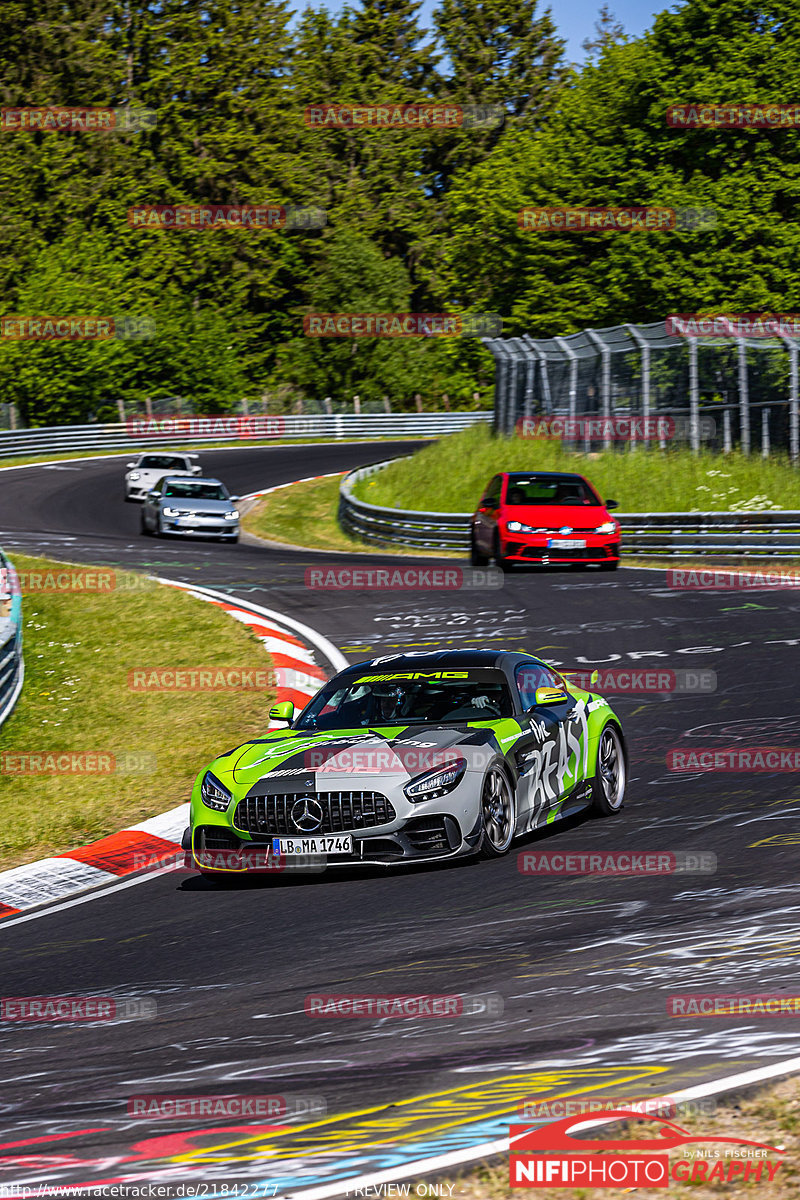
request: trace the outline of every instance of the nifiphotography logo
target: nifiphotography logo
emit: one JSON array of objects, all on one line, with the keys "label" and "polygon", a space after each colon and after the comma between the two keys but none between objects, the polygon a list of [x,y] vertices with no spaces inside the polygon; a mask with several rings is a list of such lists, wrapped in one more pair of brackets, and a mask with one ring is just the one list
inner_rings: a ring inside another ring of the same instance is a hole
[{"label": "nifiphotography logo", "polygon": [[[574,1135],[588,1124],[585,1115],[577,1115],[533,1128],[528,1125],[510,1125],[510,1183],[512,1187],[554,1188],[597,1187],[618,1188],[667,1187],[671,1183],[703,1183],[772,1182],[782,1163],[769,1157],[785,1153],[782,1149],[738,1137],[724,1137],[711,1134],[695,1135],[671,1121],[653,1116],[653,1136],[621,1140],[594,1140]],[[642,1121],[643,1113],[630,1107],[604,1113],[603,1124],[621,1121]],[[671,1162],[669,1151],[678,1151],[679,1156]],[[716,1144],[698,1148],[703,1142]]]}]

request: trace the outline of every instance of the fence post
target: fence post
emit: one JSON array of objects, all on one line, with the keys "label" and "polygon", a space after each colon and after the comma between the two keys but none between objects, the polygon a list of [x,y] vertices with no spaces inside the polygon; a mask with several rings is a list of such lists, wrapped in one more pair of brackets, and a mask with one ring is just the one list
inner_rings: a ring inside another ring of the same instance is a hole
[{"label": "fence post", "polygon": [[738,374],[740,421],[740,446],[743,454],[749,455],[751,450],[750,410],[749,403],[748,378],[745,340],[741,337],[736,338],[738,354]]},{"label": "fence post", "polygon": [[690,408],[689,430],[691,451],[695,455],[699,453],[699,391],[698,368],[698,346],[696,338],[690,338],[688,347],[689,353]]},{"label": "fence post", "polygon": [[648,428],[650,412],[650,348],[649,344],[634,325],[626,323],[625,327],[640,350],[642,374],[642,411],[644,430],[644,438],[645,448],[649,448],[649,441]]},{"label": "fence post", "polygon": [[587,328],[584,332],[598,348],[602,359],[602,393],[603,415],[605,427],[604,448],[608,449],[611,445],[611,439],[609,435],[611,412],[611,399],[610,395],[611,379],[610,360],[611,352],[608,346],[604,343],[595,330]]},{"label": "fence post", "polygon": [[525,335],[523,342],[525,350],[525,387],[523,411],[523,417],[527,419],[532,416],[535,387],[535,377],[537,362],[540,361],[535,344],[529,336]]},{"label": "fence post", "polygon": [[329,395],[323,399],[323,404],[326,414],[331,415],[332,413],[332,399]]},{"label": "fence post", "polygon": [[798,409],[798,347],[797,342],[785,336],[783,340],[788,349],[790,365],[789,429],[790,459],[796,465],[800,456],[800,415]]},{"label": "fence post", "polygon": [[768,406],[762,409],[762,428],[761,432],[762,438],[762,458],[768,458],[770,453],[769,411]]},{"label": "fence post", "polygon": [[495,434],[504,432],[505,424],[504,399],[504,382],[507,359],[504,343],[499,339],[481,338],[481,342],[489,349],[495,360],[495,395],[493,429]]},{"label": "fence post", "polygon": [[121,423],[125,424],[126,417],[123,398],[118,398],[116,402],[117,409],[119,417]]},{"label": "fence post", "polygon": [[726,408],[723,413],[723,454],[731,453],[732,449],[731,418],[730,410]]}]

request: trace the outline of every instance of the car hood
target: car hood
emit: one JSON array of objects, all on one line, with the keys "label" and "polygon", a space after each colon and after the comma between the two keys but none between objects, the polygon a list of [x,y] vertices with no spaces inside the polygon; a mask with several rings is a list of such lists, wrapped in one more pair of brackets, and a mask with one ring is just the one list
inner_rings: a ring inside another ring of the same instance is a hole
[{"label": "car hood", "polygon": [[165,497],[160,500],[161,507],[166,506],[188,512],[199,512],[222,513],[233,510],[235,506],[230,499],[220,500],[206,500],[198,498],[172,497]]},{"label": "car hood", "polygon": [[[441,727],[394,725],[368,729],[339,730],[314,734],[282,729],[262,740],[239,747],[230,757],[231,765],[225,764],[235,784],[252,786],[263,780],[274,781],[276,792],[290,791],[297,786],[337,790],[347,778],[347,788],[359,787],[353,780],[390,775],[406,779],[447,764],[459,756],[456,748],[485,744],[487,731],[464,725]],[[221,761],[213,767],[218,775]]]},{"label": "car hood", "polygon": [[540,506],[522,505],[520,506],[507,506],[504,511],[505,521],[518,521],[536,528],[546,528],[550,530],[557,530],[563,527],[569,527],[576,531],[585,531],[592,530],[611,519],[605,507],[589,507],[566,505],[561,506],[553,505]]}]

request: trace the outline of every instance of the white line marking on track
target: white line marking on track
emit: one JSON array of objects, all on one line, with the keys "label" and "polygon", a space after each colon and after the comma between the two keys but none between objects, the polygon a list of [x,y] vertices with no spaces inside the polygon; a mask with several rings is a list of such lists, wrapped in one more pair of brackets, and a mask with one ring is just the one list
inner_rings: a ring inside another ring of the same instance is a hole
[{"label": "white line marking on track", "polygon": [[0,932],[17,924],[33,920],[59,912],[121,890],[149,881],[164,874],[178,870],[178,866],[168,866],[122,882],[89,892],[74,899],[46,907],[36,912],[3,919],[0,923]]}]

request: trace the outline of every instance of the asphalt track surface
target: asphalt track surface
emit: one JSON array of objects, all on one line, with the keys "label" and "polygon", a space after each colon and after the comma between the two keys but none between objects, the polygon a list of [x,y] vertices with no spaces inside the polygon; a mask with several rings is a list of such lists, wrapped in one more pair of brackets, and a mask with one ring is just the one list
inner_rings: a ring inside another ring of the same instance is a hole
[{"label": "asphalt track surface", "polygon": [[[800,604],[794,591],[708,593],[670,590],[656,571],[511,573],[502,590],[324,593],[304,587],[304,571],[333,556],[211,543],[176,544],[139,537],[137,506],[122,503],[122,461],[116,458],[0,472],[0,542],[6,550],[137,569],[216,588],[293,616],[317,628],[352,660],[411,648],[483,646],[526,648],[563,667],[651,667],[716,672],[714,692],[610,697],[625,724],[631,755],[628,801],[618,817],[558,823],[497,862],[239,883],[223,888],[179,870],[0,926],[0,969],[5,996],[89,995],[155,999],[158,1013],[150,1019],[68,1025],[2,1024],[0,1184],[160,1181],[212,1196],[237,1183],[285,1194],[348,1179],[502,1136],[523,1097],[659,1095],[789,1058],[800,1051],[796,1018],[671,1018],[665,1008],[671,993],[792,993],[800,963],[797,887],[797,781],[791,773],[677,775],[665,766],[668,750],[703,746],[800,748]],[[203,452],[202,463],[240,493],[408,452],[410,444],[332,445]],[[718,866],[712,875],[640,877],[530,876],[518,871],[517,853],[522,851],[692,851],[715,854]],[[499,993],[503,1016],[405,1019],[319,1019],[304,1014],[310,994],[408,994]],[[270,1118],[151,1120],[127,1116],[128,1098],[145,1094],[286,1096],[291,1110],[277,1133]],[[298,1096],[318,1109],[304,1120]]]}]

